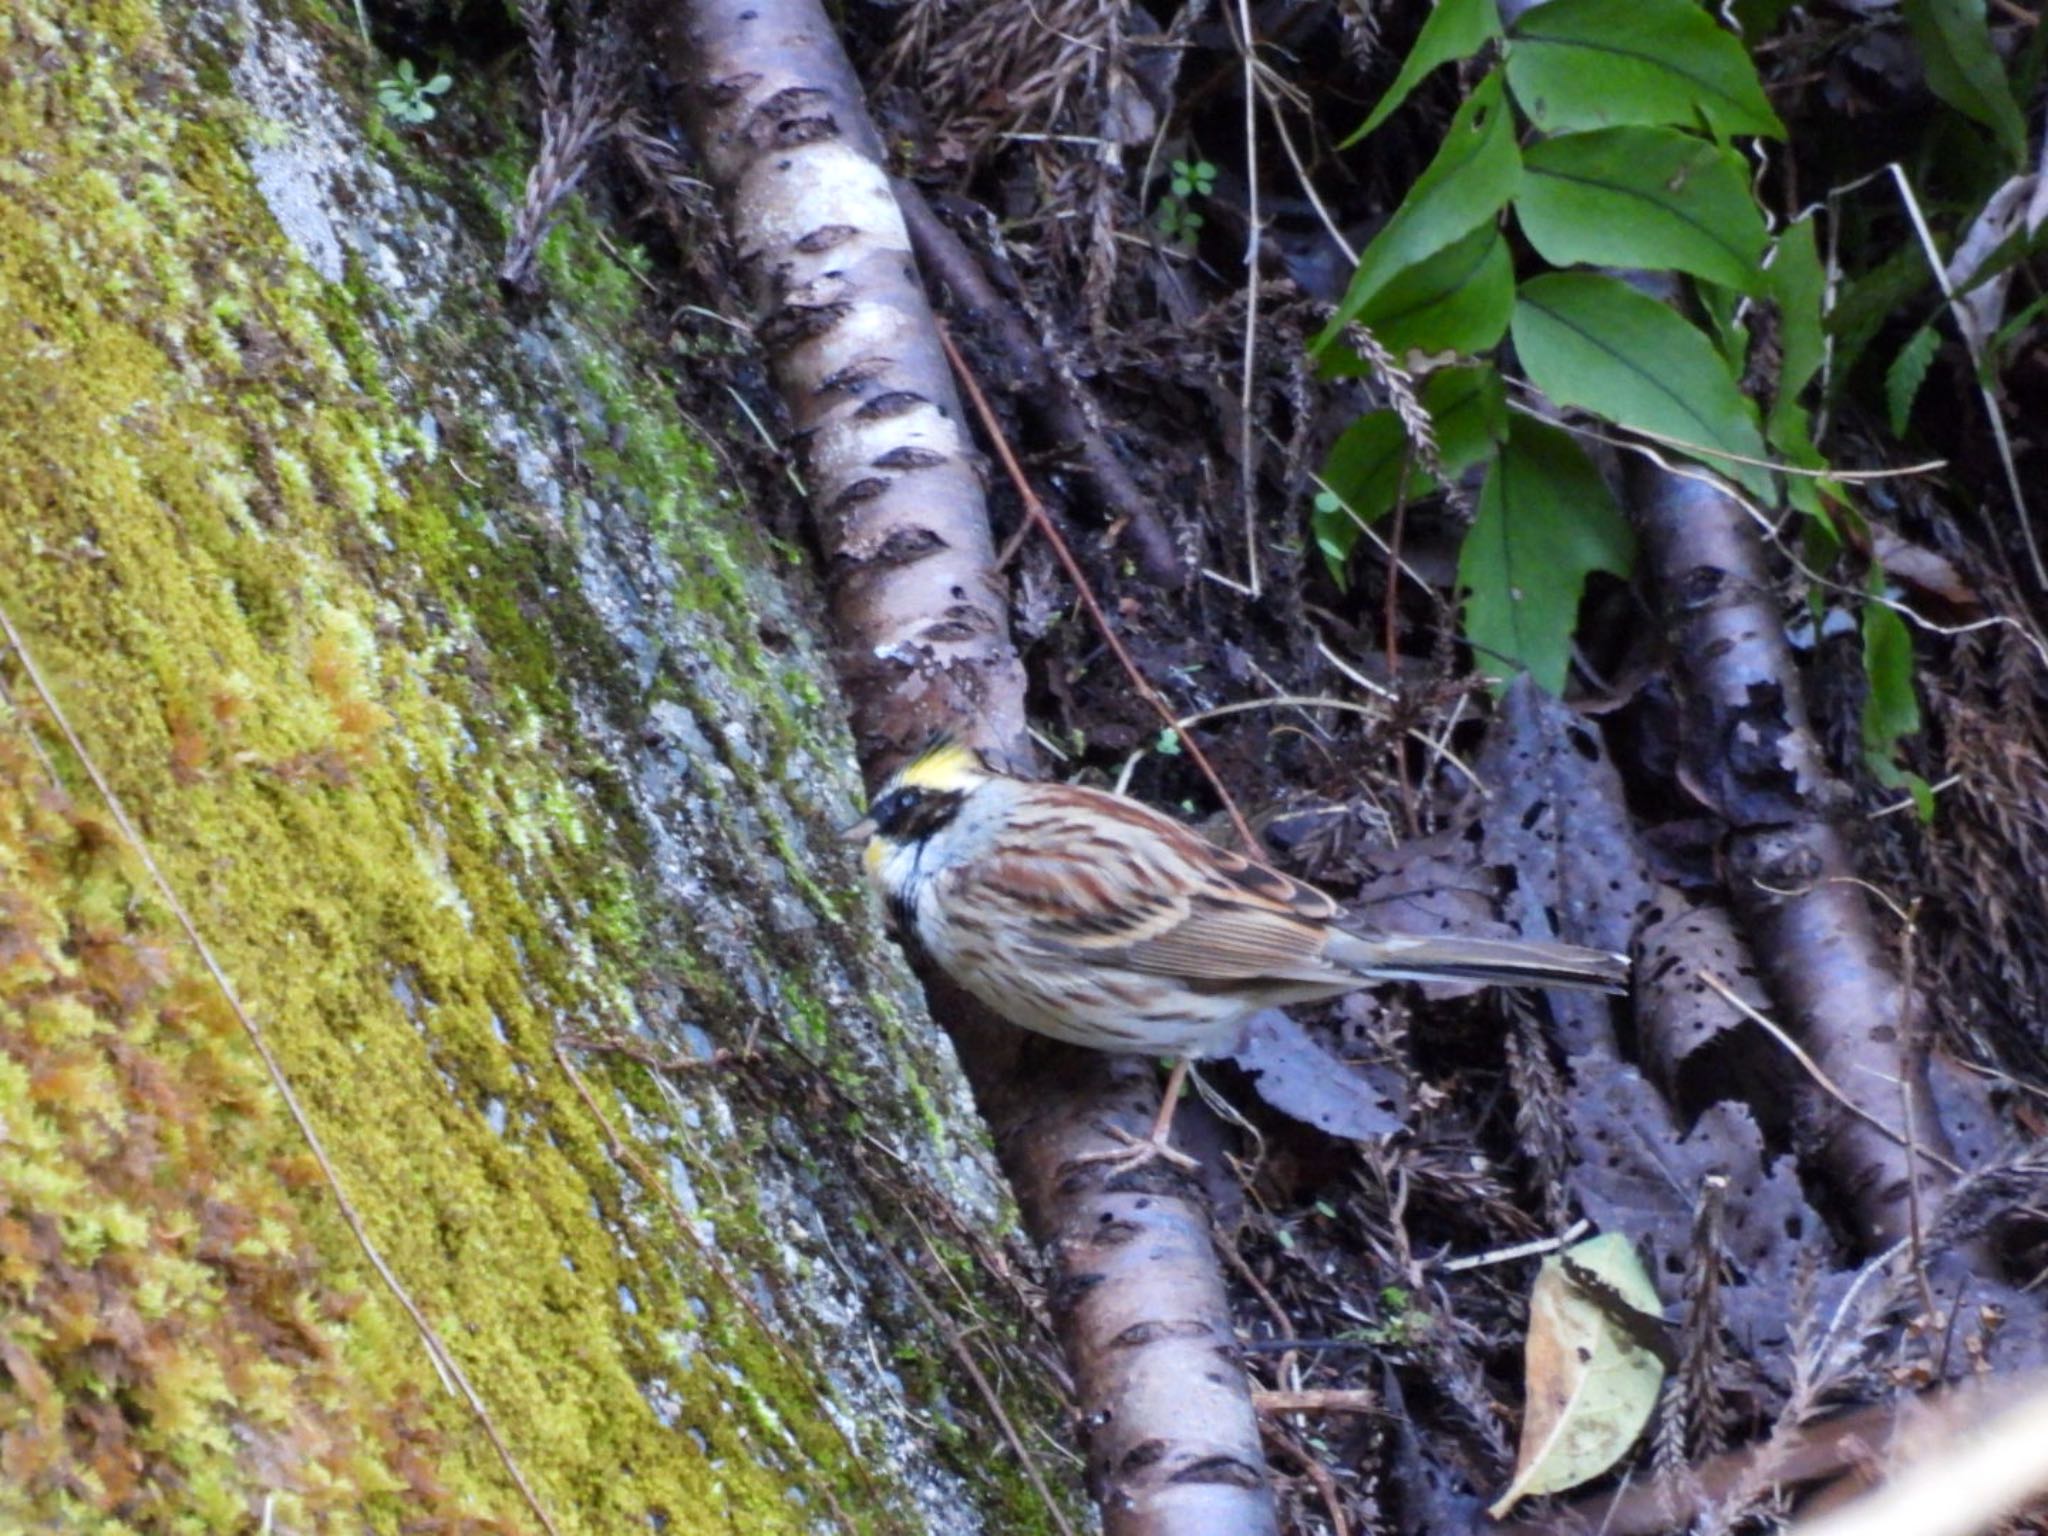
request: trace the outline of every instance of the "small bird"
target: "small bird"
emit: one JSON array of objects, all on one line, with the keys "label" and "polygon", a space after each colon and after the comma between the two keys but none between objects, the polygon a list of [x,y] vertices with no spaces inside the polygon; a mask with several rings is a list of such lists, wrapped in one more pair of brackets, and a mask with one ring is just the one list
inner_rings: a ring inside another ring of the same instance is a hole
[{"label": "small bird", "polygon": [[1148,1138],[1104,1159],[1133,1165],[1160,1157],[1187,1165],[1165,1142],[1187,1061],[1229,1053],[1250,1016],[1266,1008],[1322,1000],[1388,980],[1450,980],[1624,991],[1628,957],[1575,946],[1473,938],[1407,936],[1340,924],[1337,903],[1325,893],[1254,860],[1217,847],[1167,816],[1121,794],[1006,775],[958,741],[940,739],[893,775],[845,837],[865,843],[864,868],[901,934],[976,998],[1011,1023],[1089,1048],[1176,1058],[1159,1116]]}]

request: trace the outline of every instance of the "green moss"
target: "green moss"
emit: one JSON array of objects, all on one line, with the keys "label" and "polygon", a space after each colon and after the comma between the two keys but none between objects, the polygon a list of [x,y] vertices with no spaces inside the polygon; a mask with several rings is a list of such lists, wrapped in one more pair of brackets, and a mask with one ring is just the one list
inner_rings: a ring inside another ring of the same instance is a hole
[{"label": "green moss", "polygon": [[[66,691],[66,705],[152,829],[160,855],[266,1026],[394,1266],[448,1332],[566,1529],[618,1530],[651,1509],[745,1512],[749,1529],[801,1524],[783,1485],[855,1486],[844,1451],[805,1404],[815,1389],[737,1321],[686,1371],[661,1358],[684,1415],[717,1422],[737,1371],[753,1407],[729,1433],[783,1444],[786,1470],[737,1453],[715,1474],[644,1403],[659,1324],[719,1285],[702,1257],[629,1258],[623,1178],[566,1080],[519,1067],[547,1061],[551,1019],[627,993],[630,976],[602,973],[645,939],[637,901],[547,743],[567,721],[563,650],[599,672],[605,643],[554,548],[493,542],[449,465],[387,467],[418,436],[395,415],[355,294],[318,285],[280,247],[233,154],[193,99],[142,106],[128,71],[170,62],[148,6],[125,4],[88,41],[29,18],[73,69],[7,93],[5,138],[44,159],[0,250],[0,301],[34,341],[13,364],[0,429],[17,514],[4,520],[5,599]],[[235,1390],[275,1357],[225,1324],[120,1367],[56,1371],[15,1432],[122,1390],[137,1400],[125,1432],[200,1528],[234,1530],[281,1491],[269,1458],[239,1441],[285,1422],[347,1443],[327,1490],[289,1492],[288,1520],[347,1522],[365,1487],[391,1491],[379,1523],[517,1508],[474,1425],[431,1385],[416,1343],[369,1281],[322,1194],[233,1190],[247,1232],[215,1252],[154,1228],[108,1181],[60,1176],[61,1156],[6,1181],[16,1220],[60,1216],[51,1257],[107,1279],[140,1265],[149,1306],[187,1327],[204,1318],[210,1264],[282,1266],[272,1301],[306,1321],[337,1385]],[[129,1017],[25,1015],[11,989],[7,1042],[21,1092],[34,1096],[34,1071],[106,1076]],[[225,1133],[256,1170],[300,1155],[242,1063]],[[126,1491],[104,1482],[67,1490],[73,1460],[17,1491],[44,1515],[116,1508]],[[703,461],[670,438],[633,462],[678,521]],[[16,1275],[19,1328],[53,1362],[64,1360],[49,1284]],[[92,895],[24,877],[18,897],[46,907],[53,950],[96,908]],[[196,1101],[239,1051],[211,1018],[204,1057],[165,1070]],[[220,1190],[194,1137],[159,1167],[163,1188]],[[147,1001],[210,1010],[186,960]],[[142,1135],[144,1107],[106,1088],[112,1146]],[[109,928],[128,949],[176,952],[160,924],[137,917]],[[87,837],[77,820],[20,832],[24,849]],[[448,637],[442,653],[390,643],[389,633]],[[34,801],[17,750],[11,805]],[[352,1316],[335,1307],[336,1287],[368,1297]],[[629,1321],[617,1300],[628,1275],[638,1310]],[[130,199],[138,175],[149,180],[145,218]]]}]

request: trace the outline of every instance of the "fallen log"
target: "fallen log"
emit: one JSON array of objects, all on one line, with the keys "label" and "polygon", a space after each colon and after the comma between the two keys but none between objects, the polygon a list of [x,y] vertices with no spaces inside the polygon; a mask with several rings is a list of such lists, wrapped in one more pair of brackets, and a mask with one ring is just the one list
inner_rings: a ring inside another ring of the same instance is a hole
[{"label": "fallen log", "polygon": [[[792,439],[826,564],[840,670],[870,784],[940,728],[1028,769],[1022,671],[1011,643],[977,463],[858,82],[817,0],[683,0],[650,13],[675,79],[686,126],[721,205],[771,371],[789,413]],[[1077,1387],[1093,1493],[1109,1536],[1254,1536],[1277,1528],[1247,1382],[1237,1358],[1204,1202],[1192,1184],[1160,1169],[1121,1177],[1081,1158],[1120,1147],[1111,1130],[1143,1131],[1150,1065],[1018,1040],[1018,1031],[976,1015],[959,993],[933,988],[934,1013],[950,1026],[991,1120],[1028,1229],[1049,1250],[1054,1317]]]}]

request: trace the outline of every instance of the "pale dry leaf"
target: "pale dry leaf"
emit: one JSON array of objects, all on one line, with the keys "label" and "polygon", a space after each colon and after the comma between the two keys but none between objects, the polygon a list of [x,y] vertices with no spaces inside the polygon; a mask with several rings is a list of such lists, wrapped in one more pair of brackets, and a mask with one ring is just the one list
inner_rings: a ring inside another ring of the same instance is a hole
[{"label": "pale dry leaf", "polygon": [[1632,1447],[1655,1409],[1666,1366],[1651,1342],[1663,1327],[1656,1290],[1627,1238],[1606,1233],[1545,1259],[1532,1290],[1530,1324],[1525,1349],[1526,1402],[1516,1470],[1510,1486],[1488,1512],[1497,1520],[1523,1498],[1573,1488],[1607,1471]]}]

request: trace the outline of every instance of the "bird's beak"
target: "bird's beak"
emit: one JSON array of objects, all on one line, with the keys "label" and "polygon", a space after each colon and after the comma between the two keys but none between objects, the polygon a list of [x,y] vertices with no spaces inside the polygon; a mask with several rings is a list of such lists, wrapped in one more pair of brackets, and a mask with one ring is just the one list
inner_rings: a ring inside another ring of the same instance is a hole
[{"label": "bird's beak", "polygon": [[842,829],[839,834],[841,840],[849,844],[864,843],[873,837],[877,829],[875,821],[872,816],[866,816],[858,821]]}]

